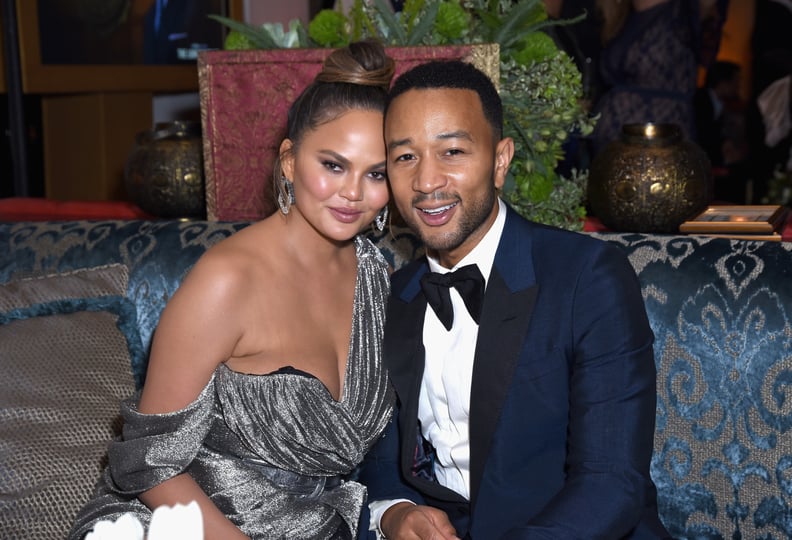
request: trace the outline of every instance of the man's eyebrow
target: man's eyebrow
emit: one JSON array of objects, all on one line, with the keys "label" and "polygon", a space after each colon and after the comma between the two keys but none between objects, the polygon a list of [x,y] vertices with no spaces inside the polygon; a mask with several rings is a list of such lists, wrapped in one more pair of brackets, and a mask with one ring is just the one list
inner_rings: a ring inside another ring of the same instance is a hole
[{"label": "man's eyebrow", "polygon": [[471,141],[473,140],[469,132],[463,130],[451,131],[453,132],[443,133],[439,134],[436,138],[441,140],[450,139],[465,139]]},{"label": "man's eyebrow", "polygon": [[392,150],[400,146],[403,146],[408,144],[413,140],[410,138],[402,138],[404,139],[400,139],[392,141],[388,143],[387,148],[388,150]]},{"label": "man's eyebrow", "polygon": [[[435,139],[439,140],[458,139],[464,139],[472,142],[473,140],[469,132],[462,130],[455,131],[438,134]],[[391,141],[387,146],[388,150],[392,150],[400,146],[411,144],[412,140],[410,137]]]}]

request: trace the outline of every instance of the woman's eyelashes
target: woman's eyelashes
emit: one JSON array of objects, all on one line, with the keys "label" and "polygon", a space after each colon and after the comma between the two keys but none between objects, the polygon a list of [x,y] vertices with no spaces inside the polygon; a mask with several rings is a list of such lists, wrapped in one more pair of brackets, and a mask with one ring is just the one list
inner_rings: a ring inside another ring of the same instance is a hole
[{"label": "woman's eyelashes", "polygon": [[382,169],[376,169],[378,170],[373,170],[370,174],[370,175],[374,180],[381,181],[387,181],[387,175],[386,170]]},{"label": "woman's eyelashes", "polygon": [[324,160],[322,163],[323,167],[332,172],[339,173],[343,172],[343,167],[339,163],[332,161],[328,160]]}]

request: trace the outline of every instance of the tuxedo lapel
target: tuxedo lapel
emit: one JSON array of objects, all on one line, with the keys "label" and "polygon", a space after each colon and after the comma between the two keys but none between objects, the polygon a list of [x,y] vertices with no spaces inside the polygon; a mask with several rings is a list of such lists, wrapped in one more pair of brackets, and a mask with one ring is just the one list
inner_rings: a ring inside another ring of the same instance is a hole
[{"label": "tuxedo lapel", "polygon": [[492,440],[505,397],[510,387],[515,366],[524,342],[538,291],[531,256],[531,242],[530,225],[510,210],[487,284],[484,300],[475,354],[472,380],[470,414],[470,445],[471,505],[475,503]]},{"label": "tuxedo lapel", "polygon": [[402,291],[394,291],[388,306],[387,319],[387,331],[385,337],[385,356],[390,378],[401,402],[402,422],[407,418],[417,419],[418,396],[425,361],[422,340],[422,330],[426,304],[424,297],[416,292],[410,283],[419,280],[425,269],[421,267]]}]

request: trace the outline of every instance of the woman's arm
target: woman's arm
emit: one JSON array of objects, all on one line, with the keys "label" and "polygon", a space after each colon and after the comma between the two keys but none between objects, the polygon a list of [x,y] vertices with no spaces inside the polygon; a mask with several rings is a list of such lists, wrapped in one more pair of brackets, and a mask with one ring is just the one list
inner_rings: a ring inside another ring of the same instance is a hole
[{"label": "woman's arm", "polygon": [[[194,402],[209,382],[216,367],[231,356],[242,332],[240,307],[243,303],[240,297],[244,282],[234,264],[210,251],[198,262],[165,308],[155,333],[145,384],[137,410],[143,414],[169,413],[183,409]],[[190,475],[184,473],[167,480],[143,493],[138,498],[151,509],[163,505],[186,504],[193,500],[197,502],[203,514],[205,539],[222,539],[245,538],[241,531],[227,519]]]},{"label": "woman's arm", "polygon": [[204,539],[209,540],[242,540],[247,538],[234,524],[230,522],[192,478],[186,473],[172,478],[140,495],[140,500],[150,508],[154,509],[163,504],[171,506],[177,503],[186,504],[194,500],[198,503],[202,513],[204,528]]}]

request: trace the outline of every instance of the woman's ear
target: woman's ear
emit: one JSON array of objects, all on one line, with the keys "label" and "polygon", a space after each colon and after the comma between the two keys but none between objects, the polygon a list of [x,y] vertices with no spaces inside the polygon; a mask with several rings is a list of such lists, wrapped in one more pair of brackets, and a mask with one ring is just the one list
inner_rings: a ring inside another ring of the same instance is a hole
[{"label": "woman's ear", "polygon": [[282,175],[291,181],[294,179],[294,159],[293,144],[291,140],[287,138],[282,141],[279,150],[279,158]]}]

